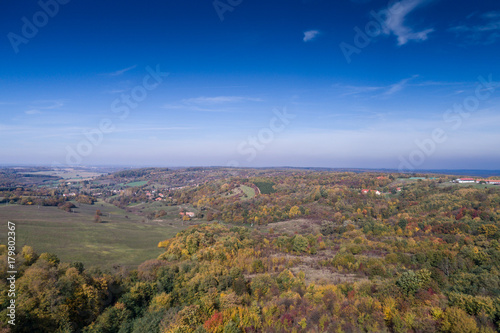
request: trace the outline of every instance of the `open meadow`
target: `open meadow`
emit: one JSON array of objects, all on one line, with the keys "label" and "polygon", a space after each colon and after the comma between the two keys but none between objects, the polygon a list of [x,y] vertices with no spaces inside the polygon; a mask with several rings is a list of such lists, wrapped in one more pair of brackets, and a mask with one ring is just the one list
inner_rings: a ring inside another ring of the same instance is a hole
[{"label": "open meadow", "polygon": [[60,177],[67,181],[76,181],[89,180],[102,175],[106,173],[95,171],[78,169],[68,168],[61,168],[63,169],[52,170],[48,170],[32,172],[21,172],[20,174],[40,175],[44,175],[56,177]]},{"label": "open meadow", "polygon": [[[87,266],[111,267],[112,265],[135,266],[146,260],[156,258],[162,251],[157,248],[158,242],[174,236],[189,224],[173,218],[167,221],[148,220],[106,203],[100,201],[92,205],[78,204],[73,214],[54,207],[38,206],[0,205],[0,220],[5,221],[11,221],[16,223],[16,240],[18,249],[25,245],[31,245],[37,253],[49,252],[57,255],[62,261],[69,262],[81,261]],[[102,213],[102,223],[94,223],[94,214],[98,208]]]}]

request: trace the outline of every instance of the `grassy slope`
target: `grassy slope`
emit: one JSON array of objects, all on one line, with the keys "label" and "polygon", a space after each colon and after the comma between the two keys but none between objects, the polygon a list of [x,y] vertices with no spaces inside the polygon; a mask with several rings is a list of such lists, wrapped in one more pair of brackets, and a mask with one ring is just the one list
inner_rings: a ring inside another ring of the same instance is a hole
[{"label": "grassy slope", "polygon": [[[19,250],[25,244],[33,246],[38,253],[49,252],[57,254],[61,260],[66,262],[81,261],[87,266],[97,265],[103,267],[109,267],[114,264],[127,265],[137,265],[146,260],[155,258],[162,252],[156,247],[159,241],[172,237],[187,225],[182,226],[180,221],[142,223],[143,219],[111,205],[99,202],[94,205],[87,205],[77,204],[76,213],[68,213],[53,207],[22,206],[16,205],[0,205],[0,220],[4,222],[9,221],[16,222],[17,232],[17,246]],[[93,222],[93,217],[97,208],[103,212],[103,223],[98,224]],[[0,242],[4,243],[7,235],[2,235]],[[129,218],[125,218],[127,214]]]},{"label": "grassy slope", "polygon": [[255,191],[254,189],[250,187],[245,185],[241,185],[240,187],[244,193],[249,197],[245,198],[246,200],[251,199],[255,197]]},{"label": "grassy slope", "polygon": [[225,197],[231,197],[243,193],[247,195],[246,199],[244,196],[241,200],[247,200],[251,199],[255,197],[255,190],[252,188],[248,186],[244,185],[240,185],[231,191],[233,192],[222,195]]},{"label": "grassy slope", "polygon": [[130,187],[137,187],[145,185],[149,182],[147,181],[135,181],[137,182],[132,182],[125,185],[125,186]]}]

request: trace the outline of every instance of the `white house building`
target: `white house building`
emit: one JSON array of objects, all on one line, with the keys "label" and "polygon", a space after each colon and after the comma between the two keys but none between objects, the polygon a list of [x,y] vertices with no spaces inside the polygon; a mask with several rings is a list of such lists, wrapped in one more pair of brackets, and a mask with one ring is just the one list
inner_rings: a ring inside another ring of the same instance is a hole
[{"label": "white house building", "polygon": [[461,178],[454,180],[459,183],[475,183],[475,179],[471,178]]}]

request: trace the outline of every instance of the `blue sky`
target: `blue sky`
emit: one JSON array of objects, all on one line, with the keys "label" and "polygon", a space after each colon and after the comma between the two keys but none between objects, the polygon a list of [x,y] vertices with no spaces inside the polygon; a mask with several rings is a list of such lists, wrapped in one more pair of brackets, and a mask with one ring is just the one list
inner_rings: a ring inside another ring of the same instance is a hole
[{"label": "blue sky", "polygon": [[44,0],[30,3],[7,0],[0,5],[1,56],[0,84],[0,164],[99,165],[153,165],[174,166],[197,165],[352,167],[413,169],[430,168],[499,169],[500,79],[500,3],[495,0],[410,0],[394,1],[344,0],[262,1],[258,0],[176,1],[108,1]]}]

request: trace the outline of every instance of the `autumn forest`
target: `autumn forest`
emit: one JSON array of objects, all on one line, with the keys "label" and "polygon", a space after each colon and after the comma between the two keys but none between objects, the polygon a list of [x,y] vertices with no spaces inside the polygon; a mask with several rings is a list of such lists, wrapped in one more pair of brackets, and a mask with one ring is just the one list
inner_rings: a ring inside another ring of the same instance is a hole
[{"label": "autumn forest", "polygon": [[[65,182],[54,188],[31,185],[4,184],[0,194],[2,202],[20,209],[32,205],[53,206],[71,219],[72,209],[81,205],[97,206],[100,202],[123,210],[147,223],[167,221],[180,229],[174,236],[158,241],[159,256],[151,253],[149,259],[134,267],[117,265],[102,267],[61,260],[59,253],[39,252],[35,244],[27,244],[13,252],[17,263],[16,326],[8,325],[8,247],[0,244],[0,306],[2,322],[0,332],[168,333],[179,332],[478,332],[500,332],[500,186],[452,183],[459,176],[442,175],[288,169],[235,169],[199,168],[176,170],[149,168],[105,173],[80,182],[76,190]],[[107,222],[98,212],[89,225]]]}]

